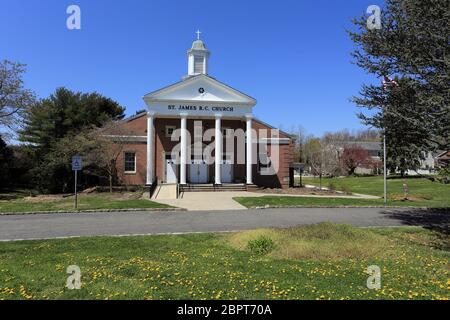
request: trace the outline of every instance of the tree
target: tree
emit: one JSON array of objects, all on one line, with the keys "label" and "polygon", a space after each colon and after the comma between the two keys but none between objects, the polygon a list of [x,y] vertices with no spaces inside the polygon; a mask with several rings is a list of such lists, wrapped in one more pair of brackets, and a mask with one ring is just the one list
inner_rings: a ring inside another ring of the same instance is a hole
[{"label": "tree", "polygon": [[68,188],[67,183],[72,178],[72,172],[69,166],[70,162],[68,150],[63,161],[69,161],[62,165],[57,150],[61,150],[60,146],[64,143],[76,147],[74,137],[84,130],[90,131],[94,128],[99,128],[113,119],[122,119],[124,115],[124,108],[112,100],[97,93],[84,94],[79,92],[75,93],[65,88],[59,88],[53,95],[31,106],[24,115],[24,128],[19,132],[21,141],[29,143],[33,148],[34,152],[33,156],[36,166],[31,171],[34,181],[42,191],[53,192],[59,192],[64,191]]},{"label": "tree", "polygon": [[304,146],[308,138],[306,137],[305,129],[301,126],[300,125],[296,127],[297,128],[293,127],[292,128],[289,133],[292,138],[294,146],[294,161],[297,162],[305,163],[306,161],[306,154]]},{"label": "tree", "polygon": [[[125,129],[116,121],[109,121],[101,128],[94,127],[86,128],[75,135],[67,136],[58,140],[52,147],[51,151],[43,157],[42,165],[39,167],[41,174],[37,176],[42,180],[38,182],[45,190],[67,192],[73,185],[71,170],[71,158],[75,155],[81,155],[83,160],[83,169],[81,173],[86,181],[90,177],[96,177],[100,179],[107,179],[110,191],[112,192],[114,184],[118,182],[117,171],[117,160],[122,153],[127,140],[123,137],[136,134],[135,132]],[[55,180],[55,172],[67,172],[68,174],[62,179]]]},{"label": "tree", "polygon": [[95,143],[96,147],[83,153],[89,162],[95,165],[91,173],[101,177],[106,177],[108,180],[110,192],[112,192],[114,183],[118,181],[117,172],[117,161],[119,157],[123,152],[124,148],[128,141],[126,137],[129,136],[136,135],[137,133],[120,125],[120,123],[115,121],[111,121],[102,128],[100,129],[94,129],[90,134],[90,140]]},{"label": "tree", "polygon": [[[367,30],[367,16],[352,20],[357,30],[348,32],[356,47],[352,55],[356,64],[367,72],[381,77],[395,74],[401,86],[389,91],[383,90],[382,86],[370,85],[363,85],[359,96],[353,99],[359,107],[374,111],[369,115],[359,114],[364,123],[386,131],[388,138],[388,145],[395,146],[403,145],[404,149],[414,150],[413,154],[420,155],[419,151],[426,152],[438,149],[448,150],[450,138],[450,92],[447,87],[450,80],[450,44],[447,37],[450,32],[448,1],[432,0],[386,0],[386,5],[383,9],[381,29]],[[401,158],[397,157],[394,162]]]},{"label": "tree", "polygon": [[0,126],[4,126],[11,129],[15,129],[19,122],[19,119],[26,110],[32,105],[35,100],[35,96],[31,91],[24,88],[22,76],[25,72],[25,65],[23,64],[16,63],[6,60],[0,61]]},{"label": "tree", "polygon": [[359,146],[355,145],[357,146],[345,147],[342,156],[342,162],[347,171],[348,175],[354,175],[356,168],[357,168],[363,165],[369,165],[371,160],[370,153],[369,155],[368,151]]},{"label": "tree", "polygon": [[147,112],[147,109],[140,109],[136,111],[135,114],[136,115],[138,115],[142,113]]},{"label": "tree", "polygon": [[26,113],[24,117],[24,128],[20,132],[20,139],[25,142],[32,143],[42,150],[47,151],[57,140],[69,135],[74,135],[80,132],[84,128],[93,126],[100,127],[112,119],[122,119],[124,116],[124,108],[114,101],[97,93],[83,94],[77,91],[76,93],[64,88],[58,88],[55,93],[48,98],[41,100],[30,108]]},{"label": "tree", "polygon": [[10,182],[10,168],[12,164],[13,158],[13,153],[11,149],[10,149],[2,138],[2,136],[0,136],[0,188],[5,186],[9,184]]},{"label": "tree", "polygon": [[311,167],[311,172],[315,175],[319,176],[320,189],[322,189],[322,184],[323,168],[324,160],[322,147],[320,139],[311,137],[305,142],[306,164]]}]

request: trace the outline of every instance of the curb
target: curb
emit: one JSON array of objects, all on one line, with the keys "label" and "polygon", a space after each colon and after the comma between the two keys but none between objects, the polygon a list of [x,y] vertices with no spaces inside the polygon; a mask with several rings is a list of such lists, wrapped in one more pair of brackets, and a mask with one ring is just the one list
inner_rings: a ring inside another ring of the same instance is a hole
[{"label": "curb", "polygon": [[320,205],[322,206],[305,206],[296,205],[292,206],[271,206],[253,207],[247,208],[250,210],[272,209],[293,208],[309,208],[307,209],[316,208],[370,208],[391,209],[419,209],[423,210],[432,209],[434,208],[427,207],[399,206],[354,206],[350,205],[332,206]]},{"label": "curb", "polygon": [[159,212],[164,211],[162,212],[181,211],[188,211],[183,208],[133,208],[131,209],[101,209],[95,210],[93,209],[89,210],[65,211],[44,211],[22,212],[0,212],[0,216],[15,215],[25,215],[46,214],[67,214],[90,213],[94,213],[99,212],[103,213],[120,212]]}]

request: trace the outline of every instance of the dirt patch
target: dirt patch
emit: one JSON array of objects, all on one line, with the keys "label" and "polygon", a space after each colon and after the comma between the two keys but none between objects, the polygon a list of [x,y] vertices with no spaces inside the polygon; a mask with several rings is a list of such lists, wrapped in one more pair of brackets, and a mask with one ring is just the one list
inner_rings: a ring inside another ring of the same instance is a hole
[{"label": "dirt patch", "polygon": [[38,202],[50,202],[62,200],[65,198],[67,198],[67,196],[63,195],[37,195],[39,196],[30,197],[26,197],[22,199],[26,202],[33,202],[31,203]]},{"label": "dirt patch", "polygon": [[404,195],[392,195],[390,198],[393,200],[397,201],[412,202],[428,200],[431,200],[430,197],[424,197],[408,195],[406,198]]},{"label": "dirt patch", "polygon": [[336,191],[328,190],[322,190],[314,188],[308,188],[302,187],[304,188],[288,188],[284,189],[278,188],[263,188],[255,190],[255,192],[269,194],[280,194],[301,195],[343,195],[343,193],[340,193]]},{"label": "dirt patch", "polygon": [[[93,192],[91,193],[79,193],[78,196],[80,198],[95,198],[101,196],[101,198],[115,200],[134,200],[142,198],[142,192],[124,192],[102,193]],[[73,198],[74,195],[68,194],[53,194],[49,195],[39,195],[32,197],[27,197],[23,198],[25,202],[33,203],[44,202],[55,202]]]},{"label": "dirt patch", "polygon": [[269,238],[275,243],[275,249],[268,255],[275,258],[298,260],[302,259],[323,260],[356,259],[378,257],[385,257],[392,253],[387,248],[391,247],[393,243],[388,236],[381,235],[364,229],[360,229],[346,225],[339,225],[328,223],[287,228],[261,229],[224,235],[223,238],[229,245],[239,250],[247,250],[249,241],[256,239],[262,236]]}]

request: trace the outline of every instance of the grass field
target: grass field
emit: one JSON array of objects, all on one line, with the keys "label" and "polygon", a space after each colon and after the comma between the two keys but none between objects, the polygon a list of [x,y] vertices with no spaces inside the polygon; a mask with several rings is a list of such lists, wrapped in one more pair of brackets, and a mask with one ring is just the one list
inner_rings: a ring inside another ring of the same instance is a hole
[{"label": "grass field", "polygon": [[[450,208],[450,185],[446,185],[428,180],[424,178],[410,178],[406,179],[388,179],[388,206],[409,206],[439,208]],[[235,198],[236,201],[249,208],[255,207],[274,206],[305,206],[309,207],[320,206],[384,206],[383,199],[351,199],[299,197],[280,197],[266,196],[264,197],[243,197]],[[372,195],[383,197],[383,177],[346,177],[344,178],[323,178],[322,183],[322,187],[331,187],[339,191]],[[307,184],[319,186],[319,178],[304,178],[303,182]],[[403,200],[404,196],[403,187],[405,180],[408,186],[409,192],[407,201]]]},{"label": "grass field", "polygon": [[[234,197],[233,199],[248,208],[252,208],[268,206],[277,207],[275,206],[287,207],[291,206],[318,207],[327,207],[350,206],[383,206],[383,201],[378,199],[369,200],[363,199],[328,198],[299,197],[277,196],[264,196],[262,197]],[[407,202],[402,204],[407,205]]]},{"label": "grass field", "polygon": [[[128,193],[100,193],[96,194],[79,194],[78,201],[78,210],[109,209],[126,209],[131,208],[135,209],[148,208],[167,208],[167,205],[157,203],[144,199],[139,199],[140,194]],[[19,194],[14,194],[15,199],[11,200],[0,200],[0,213],[26,212],[49,211],[55,211],[74,210],[74,196],[64,198],[61,196],[47,196],[27,197],[22,193]]]},{"label": "grass field", "polygon": [[[450,293],[449,252],[435,247],[448,247],[437,234],[418,228],[384,228],[360,229],[344,225],[320,224],[286,229],[267,229],[228,234],[204,234],[130,237],[122,238],[106,237],[0,243],[0,299],[449,299]],[[81,270],[81,290],[69,290],[65,288],[67,276],[66,269],[69,265],[78,265]],[[274,246],[266,255],[256,254],[249,251],[248,242],[262,237],[270,238]],[[369,290],[366,285],[368,276],[367,268],[374,264],[381,268],[381,290]]]}]

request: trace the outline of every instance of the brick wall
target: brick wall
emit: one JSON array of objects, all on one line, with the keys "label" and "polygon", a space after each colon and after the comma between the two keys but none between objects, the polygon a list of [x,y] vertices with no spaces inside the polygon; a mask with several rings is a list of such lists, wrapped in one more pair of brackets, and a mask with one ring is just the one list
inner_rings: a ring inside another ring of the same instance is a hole
[{"label": "brick wall", "polygon": [[[146,181],[146,142],[131,142],[123,147],[124,149],[117,162],[117,167],[121,183],[128,185],[144,185]],[[171,137],[166,137],[165,126],[174,126],[180,129],[180,119],[156,118],[154,121],[155,133],[154,138],[155,154],[154,152],[155,174],[155,178],[160,182],[165,180],[164,165],[166,152],[169,154],[174,147],[181,142],[177,141],[171,141]],[[289,183],[289,164],[293,162],[293,143],[285,145],[279,145],[279,169],[277,174],[269,176],[262,176],[258,172],[256,163],[253,166],[253,177],[254,183],[260,186],[280,188],[278,187],[288,187]],[[137,136],[147,136],[147,119],[145,113],[128,121],[123,121],[123,126],[125,130],[132,133]],[[245,164],[237,164],[237,152],[238,144],[236,140],[234,143],[234,165],[233,169],[235,182],[245,182],[246,170]],[[135,174],[124,174],[124,153],[127,151],[136,153],[136,165],[137,169]],[[242,121],[236,120],[222,120],[221,124],[223,128],[229,128],[234,130],[241,129],[245,132],[246,124],[244,118]],[[258,120],[252,120],[253,128],[258,132],[259,129],[266,129],[270,137],[273,128]],[[212,119],[202,119],[203,130],[214,129],[216,122]],[[193,138],[194,124],[194,119],[187,119],[187,128]],[[209,166],[208,175],[210,184],[214,181],[214,164]],[[280,132],[280,138],[289,138],[285,133]],[[214,138],[209,141],[204,141],[205,144],[214,144]],[[269,156],[273,152],[272,148],[269,144],[268,149]],[[245,146],[241,145],[242,150],[245,156]],[[189,167],[187,167],[187,177],[189,180]],[[223,147],[226,153],[226,145],[224,140]],[[179,165],[176,173],[179,175]]]}]

